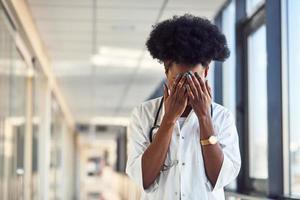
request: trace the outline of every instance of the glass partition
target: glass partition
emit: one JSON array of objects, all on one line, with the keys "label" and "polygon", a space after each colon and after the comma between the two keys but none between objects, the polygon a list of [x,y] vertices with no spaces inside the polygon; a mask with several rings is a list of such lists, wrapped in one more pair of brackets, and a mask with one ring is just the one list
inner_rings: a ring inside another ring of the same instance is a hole
[{"label": "glass partition", "polygon": [[12,30],[2,10],[0,8],[0,87],[0,96],[1,94],[0,103],[0,199],[21,199],[24,187],[23,183],[24,165],[24,142],[26,115],[25,117],[26,105],[26,73],[27,69],[22,57],[15,46],[15,42],[12,36]]},{"label": "glass partition", "polygon": [[50,186],[49,195],[49,199],[62,199],[61,195],[61,191],[63,182],[61,181],[62,173],[62,145],[63,125],[63,119],[61,111],[53,96],[52,95],[51,106],[51,123],[50,144],[50,163],[49,178]]}]

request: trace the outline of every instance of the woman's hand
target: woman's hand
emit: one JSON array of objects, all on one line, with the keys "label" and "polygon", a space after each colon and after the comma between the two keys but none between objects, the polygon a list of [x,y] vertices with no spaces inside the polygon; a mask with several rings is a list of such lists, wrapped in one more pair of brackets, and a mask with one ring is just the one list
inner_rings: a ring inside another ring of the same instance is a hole
[{"label": "woman's hand", "polygon": [[204,81],[199,75],[196,71],[195,75],[193,74],[192,74],[187,78],[188,84],[187,86],[188,100],[196,114],[199,120],[204,117],[210,116],[210,106],[212,102],[211,91],[211,89],[209,85],[208,86],[208,81]]},{"label": "woman's hand", "polygon": [[186,76],[178,75],[172,86],[172,87],[171,91],[165,84],[164,86],[164,103],[165,113],[164,117],[168,120],[174,123],[176,122],[176,121],[181,115],[184,111],[186,107],[187,103],[187,96],[185,91],[186,91],[184,86],[185,86],[187,78],[185,77]]}]

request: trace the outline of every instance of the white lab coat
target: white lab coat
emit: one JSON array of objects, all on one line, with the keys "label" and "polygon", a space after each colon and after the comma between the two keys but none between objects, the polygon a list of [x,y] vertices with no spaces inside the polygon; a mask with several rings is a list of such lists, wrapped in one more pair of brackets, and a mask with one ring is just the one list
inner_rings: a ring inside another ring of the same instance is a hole
[{"label": "white lab coat", "polygon": [[[136,107],[132,110],[131,121],[128,129],[129,143],[129,152],[126,169],[128,175],[142,190],[142,199],[146,200],[174,200],[178,199],[199,200],[221,200],[225,199],[223,187],[227,185],[236,178],[240,169],[241,161],[239,147],[239,141],[237,131],[235,124],[235,120],[232,113],[226,108],[214,102],[212,103],[213,109],[213,122],[214,130],[224,153],[224,158],[218,178],[214,188],[213,188],[208,179],[205,172],[204,162],[201,150],[199,132],[199,125],[197,117],[193,110],[189,114],[184,122],[183,126],[180,130],[178,120],[175,126],[166,159],[165,164],[170,167],[161,172],[151,186],[145,189],[143,187],[141,161],[142,156],[144,152],[150,144],[149,137],[149,130],[153,125],[156,113],[158,109],[161,97],[147,101]],[[164,107],[163,105],[158,120],[159,125],[164,114]],[[153,131],[154,137],[158,129]]]}]

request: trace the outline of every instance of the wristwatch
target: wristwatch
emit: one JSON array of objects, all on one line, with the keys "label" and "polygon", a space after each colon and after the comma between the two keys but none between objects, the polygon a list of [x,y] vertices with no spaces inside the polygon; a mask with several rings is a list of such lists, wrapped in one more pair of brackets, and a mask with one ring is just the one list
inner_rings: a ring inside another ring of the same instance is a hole
[{"label": "wristwatch", "polygon": [[201,145],[204,146],[209,145],[213,145],[217,143],[218,141],[217,137],[213,135],[208,138],[209,139],[200,140]]}]

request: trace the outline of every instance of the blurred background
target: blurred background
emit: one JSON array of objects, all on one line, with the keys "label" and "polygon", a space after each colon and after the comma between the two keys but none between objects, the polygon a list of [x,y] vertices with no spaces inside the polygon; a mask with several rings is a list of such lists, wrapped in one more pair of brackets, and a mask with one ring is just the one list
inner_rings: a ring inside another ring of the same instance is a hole
[{"label": "blurred background", "polygon": [[230,57],[225,63],[216,62],[211,64],[208,80],[213,89],[214,101],[227,107],[234,113],[239,134],[242,159],[242,167],[238,178],[226,188],[226,199],[300,199],[300,128],[296,126],[300,125],[300,81],[299,77],[300,71],[300,0],[99,0],[0,0],[0,199],[7,200],[21,199],[30,200],[58,199],[65,200],[73,199],[94,200],[134,200],[140,198],[140,190],[125,174],[127,154],[127,128],[130,114],[134,106],[142,102],[162,95],[162,83],[165,77],[163,65],[152,59],[146,50],[145,42],[154,24],[173,16],[188,13],[207,18],[216,24],[226,35],[231,53]]}]

